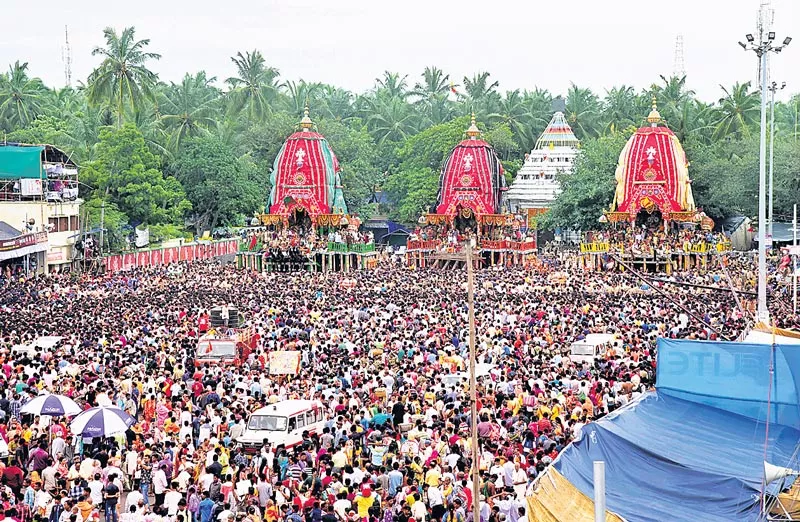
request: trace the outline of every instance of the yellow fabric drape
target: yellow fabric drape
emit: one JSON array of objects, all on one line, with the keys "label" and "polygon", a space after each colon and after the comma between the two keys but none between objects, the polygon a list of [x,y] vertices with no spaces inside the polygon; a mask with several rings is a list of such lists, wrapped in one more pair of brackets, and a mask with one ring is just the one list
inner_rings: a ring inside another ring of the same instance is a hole
[{"label": "yellow fabric drape", "polygon": [[615,173],[615,179],[617,184],[614,199],[611,208],[612,211],[616,210],[620,204],[624,201],[625,195],[626,179],[625,170],[628,160],[628,155],[633,142],[634,135],[632,136],[623,148],[620,154],[617,167]]},{"label": "yellow fabric drape", "polygon": [[678,197],[678,201],[683,211],[691,211],[696,209],[695,205],[688,170],[685,153],[680,142],[674,134],[671,138],[673,144],[675,156],[677,192]]},{"label": "yellow fabric drape", "polygon": [[[594,522],[594,504],[592,500],[576,488],[556,470],[551,466],[539,480],[533,495],[527,498],[528,509],[527,516],[528,520],[539,522]],[[624,522],[622,518],[606,510],[606,522]]]}]

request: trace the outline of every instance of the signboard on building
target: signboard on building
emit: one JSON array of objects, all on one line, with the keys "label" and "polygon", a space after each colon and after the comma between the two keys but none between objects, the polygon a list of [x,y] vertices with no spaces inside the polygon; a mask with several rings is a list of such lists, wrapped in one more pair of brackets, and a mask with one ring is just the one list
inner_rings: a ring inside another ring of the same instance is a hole
[{"label": "signboard on building", "polygon": [[47,233],[43,232],[38,232],[36,233],[25,234],[10,239],[0,240],[0,251],[8,251],[30,246],[45,242],[47,241]]}]

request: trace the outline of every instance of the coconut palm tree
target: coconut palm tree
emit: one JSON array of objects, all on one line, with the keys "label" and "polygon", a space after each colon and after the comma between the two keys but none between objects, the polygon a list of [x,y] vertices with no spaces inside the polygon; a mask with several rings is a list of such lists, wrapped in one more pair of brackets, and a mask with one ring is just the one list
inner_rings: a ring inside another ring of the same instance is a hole
[{"label": "coconut palm tree", "polygon": [[710,139],[714,129],[712,122],[713,114],[712,106],[691,98],[686,99],[673,111],[671,119],[667,122],[670,128],[675,134],[681,142],[686,142],[689,138],[693,138],[702,143],[710,143]]},{"label": "coconut palm tree", "polygon": [[601,118],[605,132],[613,133],[629,126],[634,126],[641,119],[642,115],[637,113],[637,97],[633,87],[623,85],[606,91],[606,95],[602,103],[602,109]]},{"label": "coconut palm tree", "polygon": [[582,89],[572,83],[567,95],[565,118],[579,139],[584,140],[598,135],[598,127],[600,112],[600,103],[598,97],[588,89]]},{"label": "coconut palm tree", "polygon": [[349,91],[325,84],[320,84],[320,106],[318,110],[320,115],[324,117],[341,121],[349,121],[355,114],[353,106],[353,94]]},{"label": "coconut palm tree", "polygon": [[776,135],[781,135],[790,136],[796,143],[800,138],[800,94],[795,94],[787,103],[776,102],[775,113],[776,125]]},{"label": "coconut palm tree", "polygon": [[228,96],[230,102],[229,107],[230,114],[239,114],[244,112],[250,121],[261,121],[264,117],[272,112],[271,102],[275,100],[278,90],[277,80],[280,72],[275,68],[266,66],[263,55],[257,50],[243,54],[239,51],[236,56],[231,58],[237,69],[237,76],[226,79],[226,83],[231,87]]},{"label": "coconut palm tree", "polygon": [[523,150],[527,150],[531,148],[535,139],[532,129],[537,126],[546,125],[547,120],[543,121],[537,114],[533,114],[525,102],[525,97],[518,89],[512,91],[508,91],[505,96],[500,102],[498,106],[497,111],[487,115],[487,119],[490,123],[497,124],[506,124],[512,132],[519,147]]},{"label": "coconut palm tree", "polygon": [[758,92],[750,90],[751,85],[749,81],[744,83],[737,83],[729,90],[721,86],[725,96],[719,100],[719,106],[716,111],[717,116],[713,138],[718,139],[733,135],[737,138],[749,138],[750,130],[758,126],[760,114],[760,100]]},{"label": "coconut palm tree", "polygon": [[141,133],[149,149],[153,154],[163,156],[167,158],[172,158],[172,150],[168,148],[169,140],[169,136],[165,130],[161,120],[160,106],[156,103],[147,101],[141,105],[139,109],[131,111],[126,114],[126,121],[131,122]]},{"label": "coconut palm tree", "polygon": [[381,96],[386,96],[391,99],[394,98],[404,100],[411,94],[408,90],[407,79],[407,74],[401,77],[399,73],[393,73],[389,71],[385,71],[382,78],[376,78],[376,95]]},{"label": "coconut palm tree", "polygon": [[161,55],[144,51],[151,41],[149,39],[135,40],[135,27],[126,27],[120,35],[111,27],[104,29],[106,47],[96,47],[92,52],[93,56],[103,56],[103,62],[91,73],[88,80],[88,98],[91,104],[104,104],[112,108],[117,118],[117,127],[121,126],[127,108],[134,112],[141,109],[144,100],[154,100],[153,88],[157,81],[157,76],[144,65],[149,60],[159,60]]},{"label": "coconut palm tree", "polygon": [[42,112],[48,90],[39,78],[30,78],[28,74],[28,62],[22,63],[16,61],[9,69],[8,74],[0,76],[0,124],[4,119],[9,130],[24,127],[34,120],[38,114]]},{"label": "coconut palm tree", "polygon": [[450,77],[437,67],[433,66],[426,66],[422,76],[422,82],[417,82],[411,94],[417,97],[421,100],[428,99],[433,99],[438,95],[446,93],[450,90]]},{"label": "coconut palm tree", "polygon": [[447,93],[440,93],[433,96],[417,102],[416,107],[420,117],[422,127],[426,127],[443,123],[452,120],[456,113],[456,107],[455,102],[451,101]]},{"label": "coconut palm tree", "polygon": [[[544,131],[553,113],[553,97],[547,90],[536,87],[533,91],[523,91],[523,102],[529,115],[530,128],[529,133],[534,140]],[[524,151],[531,147],[522,147]],[[530,146],[533,147],[534,141],[531,141]]]},{"label": "coconut palm tree", "polygon": [[297,115],[301,115],[305,107],[309,105],[316,108],[320,103],[318,92],[322,92],[322,84],[318,83],[309,83],[301,79],[299,82],[289,81],[284,82],[281,86],[284,90],[286,94],[284,98],[286,109],[290,114]]},{"label": "coconut palm tree", "polygon": [[180,84],[173,83],[164,90],[159,102],[160,121],[165,131],[169,134],[168,147],[173,152],[178,150],[185,139],[205,134],[209,129],[215,127],[217,122],[217,102],[219,98],[219,91],[211,85],[217,78],[207,78],[205,71],[201,71],[193,76],[187,73]]},{"label": "coconut palm tree", "polygon": [[422,75],[422,81],[416,83],[410,95],[417,98],[416,105],[423,119],[426,126],[439,124],[452,119],[454,112],[453,104],[449,98],[450,89],[456,86],[450,82],[450,77],[437,67],[433,66],[427,66]]},{"label": "coconut palm tree", "polygon": [[495,109],[501,98],[496,89],[500,86],[498,81],[489,82],[490,73],[486,72],[480,72],[473,75],[472,78],[464,77],[463,82],[464,91],[463,100],[470,110],[479,114],[480,117],[484,117]]},{"label": "coconut palm tree", "polygon": [[377,143],[382,144],[387,141],[398,142],[406,139],[417,130],[415,123],[415,114],[410,110],[410,106],[398,98],[392,98],[388,100],[377,99],[370,100],[370,109],[366,120],[367,128]]},{"label": "coconut palm tree", "polygon": [[44,110],[46,114],[64,120],[68,120],[77,112],[82,110],[86,102],[84,91],[78,90],[71,87],[65,87],[58,90],[50,91]]}]

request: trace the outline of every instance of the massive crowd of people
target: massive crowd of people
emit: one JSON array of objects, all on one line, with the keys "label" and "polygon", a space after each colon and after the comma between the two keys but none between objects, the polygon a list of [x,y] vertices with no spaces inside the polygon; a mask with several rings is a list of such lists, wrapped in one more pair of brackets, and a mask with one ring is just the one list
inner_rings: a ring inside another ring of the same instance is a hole
[{"label": "massive crowd of people", "polygon": [[[634,400],[654,385],[657,336],[700,339],[735,338],[748,326],[748,315],[726,291],[671,285],[668,299],[624,272],[579,272],[552,255],[535,269],[484,269],[476,273],[477,360],[485,370],[477,385],[478,441],[470,440],[470,396],[461,376],[468,354],[466,279],[453,272],[386,264],[372,270],[347,273],[257,273],[209,262],[186,263],[180,269],[152,268],[101,276],[65,274],[15,279],[0,289],[0,435],[8,447],[8,456],[0,467],[0,507],[7,520],[65,522],[96,520],[206,522],[246,519],[250,522],[464,522],[472,520],[472,498],[479,496],[481,522],[527,522],[525,496],[532,482],[586,424]],[[265,446],[251,455],[237,444],[253,409],[293,398],[320,400],[326,428],[307,434],[293,447]],[[138,419],[128,431],[111,437],[91,438],[71,434],[68,419],[20,414],[27,400],[45,392],[65,394],[84,407],[112,403]],[[221,303],[237,306],[252,334],[252,350],[239,365],[194,365],[203,312]],[[616,335],[593,362],[570,359],[570,344],[592,332]],[[303,361],[296,376],[274,376],[265,370],[270,352],[299,350]],[[724,273],[673,275],[677,281],[726,285]],[[773,301],[781,327],[795,325],[783,296]],[[479,444],[480,484],[473,484],[470,474],[472,445]],[[41,336],[63,336],[52,349],[25,349]],[[743,259],[736,283],[747,285],[752,267]]]}]

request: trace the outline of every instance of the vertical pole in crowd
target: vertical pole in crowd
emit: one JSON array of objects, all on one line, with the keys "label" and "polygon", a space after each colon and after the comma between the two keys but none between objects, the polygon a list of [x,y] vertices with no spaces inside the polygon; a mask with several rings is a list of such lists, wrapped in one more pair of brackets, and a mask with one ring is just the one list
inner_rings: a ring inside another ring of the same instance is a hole
[{"label": "vertical pole in crowd", "polygon": [[104,235],[104,222],[105,204],[104,200],[101,205],[101,213],[99,237],[99,245],[98,249],[101,262],[102,262],[103,247]]},{"label": "vertical pole in crowd", "polygon": [[758,220],[758,276],[757,321],[768,325],[770,321],[767,303],[766,249],[767,234],[766,197],[766,122],[767,80],[769,75],[767,68],[767,51],[763,48],[759,56],[761,67],[761,103],[759,171]]},{"label": "vertical pole in crowd", "polygon": [[471,240],[467,240],[465,251],[467,270],[467,285],[469,316],[469,352],[470,370],[469,374],[470,384],[470,400],[471,408],[470,412],[471,430],[472,470],[472,480],[473,518],[474,522],[480,522],[480,462],[477,429],[478,422],[477,417],[476,367],[475,334],[474,284],[474,272]]},{"label": "vertical pole in crowd", "polygon": [[606,512],[605,478],[605,461],[593,461],[593,468],[594,496],[594,505],[595,509],[594,522],[605,522],[606,518],[605,514]]},{"label": "vertical pole in crowd", "polygon": [[[793,272],[793,314],[797,314],[797,256],[796,252],[793,252],[792,256],[793,264],[792,262]],[[793,246],[796,251],[797,248],[797,204],[793,204]]]}]

